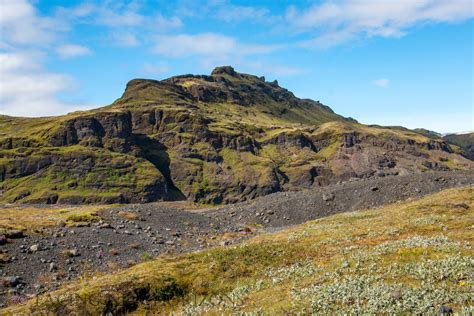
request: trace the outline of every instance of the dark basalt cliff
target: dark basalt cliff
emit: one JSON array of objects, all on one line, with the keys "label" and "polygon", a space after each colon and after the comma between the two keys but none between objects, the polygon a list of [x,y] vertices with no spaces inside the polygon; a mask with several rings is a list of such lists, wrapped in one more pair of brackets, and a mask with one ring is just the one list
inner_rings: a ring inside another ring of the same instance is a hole
[{"label": "dark basalt cliff", "polygon": [[72,113],[62,117],[29,119],[25,118],[0,117],[0,201],[20,203],[140,203],[153,201],[186,199],[204,203],[227,203],[245,200],[279,191],[316,187],[355,177],[367,177],[424,172],[431,169],[438,170],[472,168],[472,162],[462,157],[441,139],[428,138],[419,133],[405,129],[366,126],[337,115],[328,107],[316,101],[300,99],[274,82],[266,82],[265,78],[239,73],[229,66],[214,69],[211,76],[188,75],[173,77],[162,81],[138,79],[129,82],[122,97],[109,106],[92,111]]}]

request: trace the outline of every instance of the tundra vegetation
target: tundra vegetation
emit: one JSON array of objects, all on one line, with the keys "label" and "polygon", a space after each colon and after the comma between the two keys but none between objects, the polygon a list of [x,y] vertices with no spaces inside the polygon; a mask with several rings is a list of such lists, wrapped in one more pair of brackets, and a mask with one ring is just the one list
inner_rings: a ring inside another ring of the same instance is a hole
[{"label": "tundra vegetation", "polygon": [[305,223],[279,232],[263,234],[240,244],[181,255],[165,255],[152,260],[144,253],[142,264],[110,274],[96,274],[71,283],[57,291],[8,308],[2,311],[5,315],[38,314],[77,314],[128,313],[138,315],[168,312],[180,315],[209,314],[237,314],[328,313],[369,314],[376,313],[399,314],[431,314],[450,310],[462,314],[473,313],[474,271],[473,233],[474,221],[474,189],[469,187],[446,190],[418,200],[393,203],[380,208],[334,215]]}]

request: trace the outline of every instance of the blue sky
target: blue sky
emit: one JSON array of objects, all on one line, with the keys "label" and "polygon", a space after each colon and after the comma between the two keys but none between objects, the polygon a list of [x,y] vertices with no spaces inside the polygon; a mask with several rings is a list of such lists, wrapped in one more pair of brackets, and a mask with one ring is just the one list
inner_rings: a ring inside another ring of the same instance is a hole
[{"label": "blue sky", "polygon": [[277,79],[279,83],[301,97],[319,100],[340,114],[353,117],[366,124],[401,125],[411,128],[423,127],[441,132],[474,130],[473,101],[473,50],[474,10],[471,0],[349,0],[293,1],[182,0],[176,1],[116,1],[0,0],[0,114],[27,116],[55,115],[109,104],[121,95],[127,81],[136,77],[161,79],[184,73],[207,74],[217,65],[232,65],[237,71],[266,76],[267,80]]}]

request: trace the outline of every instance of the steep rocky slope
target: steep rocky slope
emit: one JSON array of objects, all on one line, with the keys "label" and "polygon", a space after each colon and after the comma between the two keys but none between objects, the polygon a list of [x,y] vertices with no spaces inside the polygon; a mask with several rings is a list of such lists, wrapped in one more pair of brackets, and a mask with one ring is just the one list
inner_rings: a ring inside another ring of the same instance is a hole
[{"label": "steep rocky slope", "polygon": [[429,170],[472,169],[473,163],[458,154],[443,140],[432,139],[410,130],[363,125],[335,114],[330,108],[316,101],[300,99],[274,82],[266,82],[265,78],[239,73],[230,67],[218,67],[208,76],[185,75],[170,78],[163,81],[136,79],[129,82],[122,97],[109,106],[95,110],[48,118],[28,118],[0,117],[0,201],[22,203],[121,203],[187,199],[204,203],[228,203],[246,200],[274,192],[321,186],[354,177],[366,177],[413,173]]}]

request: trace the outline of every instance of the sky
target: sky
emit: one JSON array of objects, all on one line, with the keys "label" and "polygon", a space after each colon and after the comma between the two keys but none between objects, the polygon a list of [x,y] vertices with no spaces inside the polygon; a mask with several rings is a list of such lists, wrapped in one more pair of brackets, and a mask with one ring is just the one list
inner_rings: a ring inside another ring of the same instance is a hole
[{"label": "sky", "polygon": [[221,0],[136,1],[52,0],[0,0],[0,114],[19,116],[50,116],[107,105],[121,96],[127,82],[134,78],[164,79],[179,74],[209,74],[215,66],[231,65],[238,71],[266,77],[268,81],[276,79],[297,96],[321,101],[339,114],[352,117],[365,124],[400,125],[410,128],[422,127],[444,133],[474,130],[473,91],[474,9],[472,0],[353,0],[287,1],[257,0],[253,1]]}]

